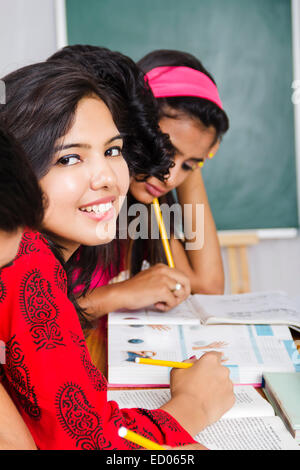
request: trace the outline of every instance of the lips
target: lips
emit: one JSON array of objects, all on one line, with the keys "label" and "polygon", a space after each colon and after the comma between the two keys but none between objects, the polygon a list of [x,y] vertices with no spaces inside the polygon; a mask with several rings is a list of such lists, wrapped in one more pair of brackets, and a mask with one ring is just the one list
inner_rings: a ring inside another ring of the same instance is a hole
[{"label": "lips", "polygon": [[80,212],[85,215],[94,220],[101,221],[110,220],[115,214],[115,209],[112,203],[115,201],[115,197],[110,196],[105,198],[99,199],[84,205],[79,208]]},{"label": "lips", "polygon": [[85,208],[87,207],[91,207],[95,205],[99,205],[109,203],[109,202],[113,203],[115,200],[116,199],[115,196],[107,196],[107,197],[99,199],[89,203],[83,205],[79,208],[80,210]]},{"label": "lips", "polygon": [[148,193],[155,197],[159,197],[166,193],[166,191],[162,190],[155,186],[147,182],[145,184],[146,189]]}]

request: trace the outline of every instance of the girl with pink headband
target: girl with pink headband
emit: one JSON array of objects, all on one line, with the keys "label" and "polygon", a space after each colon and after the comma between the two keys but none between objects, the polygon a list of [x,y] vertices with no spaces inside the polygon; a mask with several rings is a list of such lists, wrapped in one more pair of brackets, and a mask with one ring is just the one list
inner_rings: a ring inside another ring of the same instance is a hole
[{"label": "girl with pink headband", "polygon": [[[176,267],[189,279],[192,293],[224,294],[224,277],[222,261],[215,223],[210,208],[200,168],[207,159],[211,159],[217,152],[222,137],[228,129],[229,125],[215,82],[198,59],[188,53],[169,50],[158,50],[150,53],[138,62],[139,67],[144,71],[146,80],[157,100],[159,111],[159,126],[169,136],[175,152],[174,165],[169,171],[169,178],[164,181],[150,175],[144,182],[132,177],[128,198],[128,206],[137,203],[150,205],[156,196],[160,203],[167,203],[170,207],[175,201],[172,189],[176,191],[178,201],[182,208],[187,204],[191,205],[194,220],[196,204],[204,204],[204,227],[196,227],[204,230],[204,244],[201,249],[186,250],[181,240],[174,236],[177,227],[171,227],[171,249]],[[186,297],[186,287],[178,291],[170,286],[171,292],[166,292],[162,279],[171,269],[167,267],[161,239],[145,239],[128,240],[123,266],[129,268],[125,276],[119,276],[117,284],[100,288],[90,292],[81,304],[93,315],[100,316],[106,312],[120,308],[137,309],[154,304],[160,311],[166,311],[178,304]],[[148,269],[142,270],[145,260],[151,265]],[[181,283],[181,279],[177,279],[177,289]]]},{"label": "girl with pink headband", "polygon": [[[154,197],[158,197],[161,203],[172,205],[175,201],[171,191],[176,190],[177,198],[183,210],[185,204],[192,204],[194,217],[196,204],[204,204],[204,246],[200,249],[186,251],[180,240],[171,237],[171,248],[175,264],[190,280],[192,293],[224,294],[224,277],[221,254],[216,230],[200,169],[205,162],[216,154],[222,137],[228,129],[229,121],[225,112],[214,80],[197,58],[188,53],[171,50],[157,50],[148,54],[137,63],[145,73],[145,78],[158,102],[161,129],[169,136],[175,150],[174,167],[170,169],[169,178],[163,183],[152,176],[145,182],[131,181],[130,192],[133,200],[149,204]],[[131,271],[135,274],[141,265],[141,258],[136,241],[132,249],[132,260]],[[161,260],[156,254],[149,261],[151,265]],[[148,251],[158,253],[154,249]],[[148,243],[155,243],[154,239]]]}]

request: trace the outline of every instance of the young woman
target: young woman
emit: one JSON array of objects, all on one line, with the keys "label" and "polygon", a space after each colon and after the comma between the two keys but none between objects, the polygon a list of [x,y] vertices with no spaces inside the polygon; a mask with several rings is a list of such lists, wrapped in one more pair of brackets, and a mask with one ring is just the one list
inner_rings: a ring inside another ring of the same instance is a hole
[{"label": "young woman", "polygon": [[[43,216],[42,194],[35,177],[22,150],[15,141],[4,129],[0,126],[0,273],[4,272],[7,268],[13,264],[18,251],[24,228],[38,229],[41,224]],[[36,447],[28,429],[1,382],[2,372],[2,366],[5,362],[5,354],[4,343],[0,342],[0,349],[0,450],[34,450]],[[1,302],[6,294],[5,286],[2,281],[0,276],[0,312],[1,310]]]},{"label": "young woman", "polygon": [[[185,244],[174,235],[175,228],[172,229],[171,245],[175,266],[190,279],[192,293],[219,294],[224,292],[224,277],[219,244],[215,225],[207,197],[199,165],[216,154],[223,134],[228,130],[228,117],[223,109],[214,80],[197,58],[187,53],[177,51],[159,50],[146,55],[138,64],[146,74],[146,80],[157,99],[161,129],[169,135],[175,152],[174,164],[169,173],[169,177],[163,181],[150,175],[144,182],[132,177],[130,185],[129,205],[139,202],[150,205],[154,197],[158,197],[161,203],[165,203],[170,207],[175,201],[171,191],[176,189],[178,200],[182,208],[187,204],[191,206],[190,218],[185,217],[193,232],[198,234],[203,231],[204,245],[195,249],[185,250]],[[160,240],[154,240],[127,240],[127,246],[123,249],[125,262],[121,263],[119,271],[128,269],[131,277],[125,281],[102,287],[103,282],[98,283],[99,275],[95,276],[91,287],[97,287],[78,300],[93,316],[98,317],[106,313],[120,308],[137,309],[153,304],[161,311],[168,310],[184,299],[183,290],[175,291],[174,284],[164,282],[169,271],[166,265],[161,264],[165,259]],[[98,78],[104,75],[102,68],[103,54],[107,54],[104,49],[88,46],[70,46],[55,54],[54,58],[74,60],[92,68]],[[204,205],[204,225],[197,226],[197,207],[200,204]],[[132,90],[128,83],[122,89],[123,94],[133,94]],[[141,271],[144,258],[152,265],[149,269]],[[125,56],[118,55],[117,59],[121,64]],[[111,81],[111,73],[105,75],[106,80]],[[135,103],[140,100],[141,96],[136,95]],[[195,237],[187,241],[193,245]],[[182,280],[175,273],[179,284]]]},{"label": "young woman", "polygon": [[[118,437],[117,430],[122,424],[157,442],[172,445],[193,443],[192,435],[221,416],[234,403],[232,383],[218,353],[210,353],[194,363],[193,368],[172,372],[172,399],[159,410],[119,409],[115,402],[106,402],[106,379],[91,363],[74,305],[80,311],[75,299],[73,305],[67,295],[67,280],[64,267],[76,253],[80,246],[92,246],[111,241],[115,232],[117,215],[129,185],[128,166],[122,154],[123,141],[127,137],[121,135],[113,119],[119,103],[107,87],[95,82],[94,78],[83,69],[62,63],[42,63],[20,69],[6,77],[7,103],[0,111],[9,129],[20,140],[28,154],[47,201],[42,234],[35,232],[25,232],[14,264],[2,271],[1,278],[5,291],[1,304],[0,338],[6,343],[5,386],[18,405],[38,447],[45,449],[125,449],[137,447]],[[134,169],[134,162],[128,147],[128,165]],[[145,165],[145,174],[150,169]],[[163,165],[161,171],[167,171]]]},{"label": "young woman", "polygon": [[[112,93],[121,99],[124,111],[116,113],[116,122],[120,129],[126,122],[126,131],[129,135],[124,147],[124,156],[127,152],[127,141],[130,145],[131,158],[135,157],[132,149],[134,142],[136,153],[142,155],[148,169],[147,174],[138,154],[135,158],[136,162],[132,179],[137,178],[142,181],[151,176],[156,172],[159,176],[159,180],[163,182],[167,174],[163,175],[158,166],[163,164],[160,149],[163,144],[170,156],[174,156],[174,150],[167,136],[158,131],[158,111],[156,101],[144,78],[144,74],[130,58],[118,52],[110,51],[109,49],[86,45],[74,45],[63,48],[50,57],[48,61],[61,60],[79,64],[93,73],[97,80],[109,87]],[[114,267],[110,264],[109,269],[103,270],[103,259],[100,267],[94,272],[92,281],[80,286],[82,296],[77,300],[90,313],[98,317],[110,311],[120,308],[136,309],[153,303],[162,310],[167,310],[179,304],[190,294],[190,283],[186,275],[177,269],[171,269],[165,264],[160,263],[148,270],[141,273],[135,277],[132,283],[123,282],[107,286],[108,282],[121,271],[126,269],[128,245],[126,240],[117,237],[111,251],[115,260]],[[78,282],[72,287],[78,295]],[[175,290],[176,283],[181,285],[181,290]],[[89,286],[93,289],[92,294],[88,291]],[[98,291],[97,286],[103,286]],[[143,295],[138,294],[143,291]]]}]

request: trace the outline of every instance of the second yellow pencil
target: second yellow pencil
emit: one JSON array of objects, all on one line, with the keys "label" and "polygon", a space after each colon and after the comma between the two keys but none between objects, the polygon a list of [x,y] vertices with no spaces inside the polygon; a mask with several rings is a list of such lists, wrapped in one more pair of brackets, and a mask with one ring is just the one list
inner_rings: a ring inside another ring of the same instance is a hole
[{"label": "second yellow pencil", "polygon": [[153,205],[155,212],[156,217],[159,228],[160,233],[164,249],[169,267],[174,268],[175,266],[167,235],[166,229],[164,223],[161,212],[160,206],[157,198],[153,198]]},{"label": "second yellow pencil", "polygon": [[134,359],[136,363],[152,365],[156,365],[161,366],[179,368],[185,368],[183,369],[190,368],[193,364],[194,363],[189,363],[173,361],[160,360],[156,359],[146,358],[140,358],[138,357]]}]

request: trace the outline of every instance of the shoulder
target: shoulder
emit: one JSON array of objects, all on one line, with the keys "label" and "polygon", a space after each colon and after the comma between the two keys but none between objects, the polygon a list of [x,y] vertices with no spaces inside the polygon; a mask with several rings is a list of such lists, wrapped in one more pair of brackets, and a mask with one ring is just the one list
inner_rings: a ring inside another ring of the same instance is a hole
[{"label": "shoulder", "polygon": [[29,231],[25,231],[22,238],[17,255],[13,263],[10,267],[4,269],[2,273],[2,278],[7,280],[11,283],[17,284],[25,281],[30,278],[35,278],[40,277],[46,280],[60,288],[60,290],[66,293],[67,287],[67,282],[65,270],[52,252],[48,243],[44,236],[38,232]]}]

